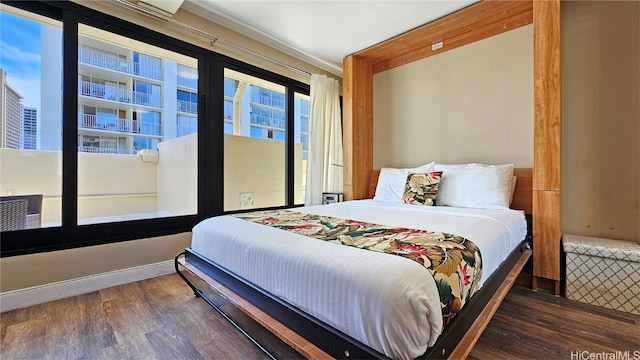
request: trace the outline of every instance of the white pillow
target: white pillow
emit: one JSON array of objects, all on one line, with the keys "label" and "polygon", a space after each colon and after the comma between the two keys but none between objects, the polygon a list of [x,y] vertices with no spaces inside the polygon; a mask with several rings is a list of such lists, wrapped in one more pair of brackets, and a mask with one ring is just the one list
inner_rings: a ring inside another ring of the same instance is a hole
[{"label": "white pillow", "polygon": [[435,164],[434,162],[415,168],[390,168],[384,167],[381,169],[373,200],[399,203],[403,203],[403,199],[402,199],[407,178],[410,173],[423,173],[432,172]]},{"label": "white pillow", "polygon": [[435,171],[443,171],[437,197],[437,205],[487,209],[508,209],[511,202],[514,164],[496,165],[472,164],[457,164],[453,165],[443,164],[435,164]]}]

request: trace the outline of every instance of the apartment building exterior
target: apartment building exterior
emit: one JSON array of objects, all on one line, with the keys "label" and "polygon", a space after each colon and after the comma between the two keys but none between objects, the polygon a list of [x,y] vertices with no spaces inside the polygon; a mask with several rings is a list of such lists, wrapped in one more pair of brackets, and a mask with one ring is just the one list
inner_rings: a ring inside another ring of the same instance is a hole
[{"label": "apartment building exterior", "polygon": [[[197,132],[198,94],[198,69],[168,59],[146,54],[87,37],[81,37],[79,49],[78,102],[78,150],[83,152],[129,154],[134,155],[141,149],[156,150],[159,142]],[[225,77],[225,105],[224,110],[225,134],[285,141],[285,92],[274,90],[231,77]],[[303,158],[305,159],[308,146],[308,124],[309,112],[308,99],[296,97],[296,127],[295,141],[303,144]]]},{"label": "apartment building exterior", "polygon": [[[78,53],[78,152],[129,154],[134,155],[141,149],[156,149],[166,132],[169,135],[176,132],[164,128],[171,125],[170,121],[164,119],[172,114],[166,112],[164,108],[172,108],[164,103],[171,100],[169,96],[163,96],[163,91],[167,94],[171,94],[170,82],[166,83],[163,79],[176,77],[175,72],[167,74],[164,72],[176,68],[176,64],[168,64],[162,59],[137,52],[118,45],[87,37],[80,37]],[[174,85],[173,90],[174,95],[176,90]]]},{"label": "apartment building exterior", "polygon": [[[286,132],[286,103],[284,91],[275,86],[271,87],[265,84],[259,85],[254,83],[230,70],[226,75],[224,81],[224,130],[225,134],[284,141]],[[309,97],[296,94],[293,105],[295,124],[294,142],[302,144],[303,154],[303,160],[307,159],[309,136]]]},{"label": "apartment building exterior", "polygon": [[7,83],[7,74],[4,70],[0,69],[0,148],[20,149],[21,140],[21,112],[23,96]]},{"label": "apartment building exterior", "polygon": [[24,107],[23,105],[21,112],[21,121],[22,125],[21,132],[21,149],[30,149],[34,150],[38,148],[37,143],[37,130],[38,126],[37,121],[37,109],[33,107]]}]

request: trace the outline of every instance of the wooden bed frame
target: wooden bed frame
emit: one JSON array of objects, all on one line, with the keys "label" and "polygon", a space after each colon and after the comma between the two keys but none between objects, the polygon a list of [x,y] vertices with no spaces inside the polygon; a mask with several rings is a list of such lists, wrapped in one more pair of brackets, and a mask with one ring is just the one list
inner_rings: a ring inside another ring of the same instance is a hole
[{"label": "wooden bed frame", "polygon": [[[561,207],[561,36],[560,0],[536,1],[482,0],[456,12],[345,57],[343,61],[343,106],[344,200],[365,199],[369,191],[370,181],[369,176],[373,168],[374,75],[431,56],[533,23],[533,194],[532,208],[534,248],[532,288],[549,290],[559,296],[561,273],[561,244],[562,226],[560,213]],[[432,48],[431,44],[439,44],[437,49]]]},{"label": "wooden bed frame", "polygon": [[[201,290],[197,289],[179,269],[180,264],[193,275],[202,279],[212,288],[219,292],[241,310],[286,343],[306,357],[314,359],[345,358],[386,358],[384,355],[374,350],[250,283],[212,262],[191,249],[187,249],[176,256],[175,265],[176,271],[194,291],[196,296],[200,296],[240,330],[246,336],[270,356],[268,352],[221,311]],[[446,358],[461,359],[467,356],[514,283],[531,255],[527,236],[520,248],[514,250],[501,267],[487,280],[482,288],[461,311],[436,342],[421,358]],[[532,204],[532,169],[519,168],[514,171],[517,181],[512,208],[522,210],[527,214],[531,214]],[[379,171],[374,170],[371,175],[370,191],[375,192]]]}]

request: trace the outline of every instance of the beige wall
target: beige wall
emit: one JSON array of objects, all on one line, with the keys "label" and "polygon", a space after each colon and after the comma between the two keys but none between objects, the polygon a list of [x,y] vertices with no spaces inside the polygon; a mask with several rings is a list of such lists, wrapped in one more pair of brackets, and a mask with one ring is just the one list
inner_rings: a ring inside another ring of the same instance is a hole
[{"label": "beige wall", "polygon": [[531,167],[533,163],[533,39],[532,24],[505,33],[374,75],[374,132],[373,165],[375,169],[385,166],[412,166],[434,161],[445,163],[465,162],[512,163],[519,167]]},{"label": "beige wall", "polygon": [[[230,135],[225,135],[224,152],[225,156],[224,169],[224,210],[241,210],[240,193],[253,193],[253,208],[276,206],[281,206],[285,204],[285,145],[283,141],[260,139]],[[295,182],[294,186],[296,203],[304,203],[304,190],[302,186],[302,166],[295,166],[294,173]],[[302,144],[295,144],[294,157],[295,164],[302,164]]]},{"label": "beige wall", "polygon": [[159,156],[157,171],[157,185],[158,191],[157,204],[159,212],[166,212],[176,215],[184,215],[197,214],[198,208],[197,198],[198,184],[197,178],[198,168],[197,134],[193,134],[164,141],[158,144]]},{"label": "beige wall", "polygon": [[78,153],[78,218],[83,219],[108,216],[120,216],[124,211],[128,214],[143,213],[152,213],[157,211],[157,188],[156,184],[157,166],[155,162],[143,162],[141,156],[137,156],[110,154],[100,154]]},{"label": "beige wall", "polygon": [[[41,217],[43,224],[50,223],[61,224],[62,165],[62,153],[55,151],[45,151],[0,149],[0,196],[10,195],[43,194],[42,213]],[[28,174],[14,170],[27,167]]]},{"label": "beige wall", "polygon": [[[127,214],[157,212],[156,187],[157,170],[156,162],[143,162],[140,156],[105,154],[78,153],[78,211],[79,219],[123,215],[124,208]],[[43,226],[58,226],[61,222],[61,207],[62,173],[61,152],[52,151],[0,149],[1,168],[0,179],[0,195],[43,194],[42,220]]]},{"label": "beige wall", "polygon": [[0,292],[4,292],[21,289],[123,269],[170,260],[178,253],[191,244],[191,233],[174,235],[73,249],[19,256],[0,258]]},{"label": "beige wall", "polygon": [[563,229],[565,233],[640,241],[640,17],[640,1],[568,1],[562,3],[562,109],[562,199]]},{"label": "beige wall", "polygon": [[[224,152],[225,156],[224,169],[224,210],[241,210],[240,193],[253,193],[253,208],[283,205],[285,200],[285,153],[284,142],[280,141],[229,135],[224,135]],[[197,212],[197,135],[194,134],[159,143],[158,182],[158,210],[176,214],[192,214]],[[303,178],[306,167],[302,159],[302,144],[295,144],[294,162],[301,165],[294,168],[295,203],[304,203],[304,185]]]}]

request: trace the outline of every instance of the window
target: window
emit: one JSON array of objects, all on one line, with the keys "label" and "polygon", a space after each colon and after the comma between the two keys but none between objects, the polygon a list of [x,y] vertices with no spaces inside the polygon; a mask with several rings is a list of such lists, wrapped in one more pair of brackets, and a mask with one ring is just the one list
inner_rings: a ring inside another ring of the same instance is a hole
[{"label": "window", "polygon": [[197,118],[195,117],[184,116],[178,115],[177,118],[177,135],[178,137],[187,135],[192,134],[197,132]]},{"label": "window", "polygon": [[177,64],[177,86],[185,88],[193,89],[197,90],[198,86],[198,73],[197,69],[181,64]]},{"label": "window", "polygon": [[181,90],[177,90],[177,111],[195,114],[197,113],[198,97],[197,93]]},{"label": "window", "polygon": [[152,138],[134,137],[133,140],[133,145],[135,153],[137,154],[138,150],[142,150],[146,149],[151,150],[158,150],[158,148],[159,140],[157,139]]},{"label": "window", "polygon": [[298,92],[296,92],[294,97],[295,101],[294,105],[295,133],[296,152],[301,152],[301,156],[296,154],[295,171],[296,176],[294,184],[295,188],[295,204],[304,204],[306,184],[306,174],[308,154],[309,130],[309,96]]},{"label": "window", "polygon": [[[247,209],[291,206],[303,203],[303,123],[293,117],[299,97],[309,96],[308,85],[86,8],[74,2],[35,2],[7,1],[2,4],[0,20],[3,55],[1,59],[3,94],[15,94],[0,108],[14,121],[2,123],[0,190],[3,200],[8,196],[42,195],[39,228],[2,229],[0,253],[3,257],[159,236],[189,231],[199,220],[214,215]],[[205,81],[201,81],[206,69],[212,70]],[[35,144],[35,148],[26,149],[27,143]]]},{"label": "window", "polygon": [[133,92],[132,96],[134,104],[158,108],[162,107],[161,86],[156,84],[152,84],[144,81],[137,80],[133,80]]},{"label": "window", "polygon": [[160,112],[154,111],[136,110],[132,110],[132,118],[134,127],[132,130],[137,133],[148,135],[153,135],[159,137],[162,133],[162,116]]},{"label": "window", "polygon": [[[230,134],[239,133],[240,129],[238,128],[234,130],[234,123],[233,119],[234,115],[234,103],[239,104],[241,100],[233,98],[237,95],[241,97],[244,93],[244,91],[238,92],[238,87],[239,81],[226,77],[224,79],[224,134]],[[240,125],[237,122],[236,125]]]},{"label": "window", "polygon": [[151,79],[158,80],[163,80],[162,67],[162,59],[147,54],[143,54],[138,52],[133,52],[133,67],[134,69],[133,74]]},{"label": "window", "polygon": [[[233,133],[224,136],[224,211],[281,206],[286,205],[286,154],[284,141],[286,128],[284,117],[286,106],[284,99],[285,87],[261,78],[226,68],[224,77],[231,80],[225,80],[225,100],[231,98],[231,116]],[[276,108],[270,109],[275,103],[271,101],[272,97],[280,99]],[[272,111],[283,115],[276,118],[271,115]]]},{"label": "window", "polygon": [[[83,97],[84,91],[79,91],[78,102],[88,113],[82,114],[90,117],[95,111],[95,126],[89,129],[81,126],[77,129],[82,136],[82,151],[78,153],[78,224],[92,224],[129,220],[197,214],[197,199],[189,190],[197,187],[197,154],[195,145],[192,152],[184,152],[185,143],[196,138],[178,141],[175,136],[164,136],[163,126],[170,126],[172,134],[178,118],[176,111],[185,111],[197,115],[197,93],[178,90],[175,82],[152,83],[138,78],[145,77],[156,79],[158,71],[163,68],[174,73],[165,78],[178,79],[176,58],[197,68],[197,60],[177,53],[166,54],[168,50],[80,23],[79,30],[79,42],[90,44],[93,52],[101,54],[106,58],[113,57],[112,53],[134,53],[134,62],[138,71],[133,74],[124,74],[118,69],[113,70],[112,62],[85,64],[80,58],[78,70],[82,77],[94,79],[99,75],[102,79],[104,96],[98,99]],[[161,96],[163,92],[177,94],[178,104],[185,103],[184,108],[166,107]],[[137,48],[143,48],[150,52],[165,54],[165,58],[133,52]],[[125,83],[132,83],[132,93],[126,92]],[[122,96],[135,101],[120,101]],[[162,112],[148,108],[161,108]]]},{"label": "window", "polygon": [[[0,205],[10,216],[2,221],[2,239],[7,231],[60,226],[62,217],[61,198],[62,194],[61,157],[62,140],[61,132],[62,122],[62,22],[31,13],[18,11],[7,11],[3,9],[0,13],[0,41],[3,45],[0,60],[0,111],[4,111],[0,125],[0,156],[3,165],[0,174]],[[50,57],[59,61],[49,61]],[[7,6],[6,10],[15,10]]]}]

